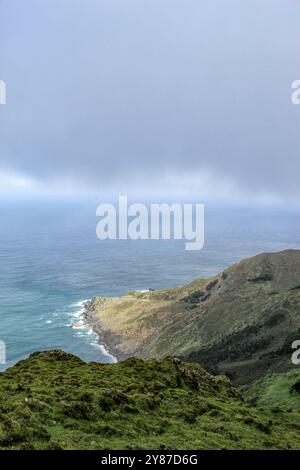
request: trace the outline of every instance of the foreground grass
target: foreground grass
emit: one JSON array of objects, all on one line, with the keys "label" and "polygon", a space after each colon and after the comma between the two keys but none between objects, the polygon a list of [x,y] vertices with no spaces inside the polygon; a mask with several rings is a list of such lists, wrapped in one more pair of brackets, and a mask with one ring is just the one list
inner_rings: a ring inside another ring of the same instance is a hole
[{"label": "foreground grass", "polygon": [[300,449],[300,412],[253,406],[244,402],[239,393],[225,377],[212,377],[197,364],[185,364],[171,359],[142,361],[134,358],[112,365],[84,362],[72,355],[59,351],[49,351],[35,354],[0,375],[0,449],[244,449]]}]

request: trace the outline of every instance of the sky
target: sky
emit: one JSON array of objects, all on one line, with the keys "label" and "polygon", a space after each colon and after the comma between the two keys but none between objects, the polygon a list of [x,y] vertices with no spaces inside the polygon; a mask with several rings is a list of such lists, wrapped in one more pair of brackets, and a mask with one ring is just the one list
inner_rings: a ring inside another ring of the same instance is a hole
[{"label": "sky", "polygon": [[127,194],[137,198],[195,198],[199,201],[227,201],[233,204],[250,201],[255,204],[295,204],[299,203],[300,107],[291,103],[291,83],[300,78],[300,0],[25,0],[0,0],[0,79],[6,82],[6,105],[0,105],[0,194],[8,198],[27,195],[97,195],[108,198],[118,194]]}]

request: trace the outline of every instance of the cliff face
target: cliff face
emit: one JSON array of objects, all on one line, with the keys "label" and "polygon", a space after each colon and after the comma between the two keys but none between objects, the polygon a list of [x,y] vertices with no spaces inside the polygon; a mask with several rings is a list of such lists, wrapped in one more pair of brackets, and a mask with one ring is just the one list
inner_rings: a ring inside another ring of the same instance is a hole
[{"label": "cliff face", "polygon": [[226,449],[300,449],[300,436],[298,431],[300,414],[297,410],[282,410],[278,408],[254,407],[244,402],[240,394],[226,377],[213,377],[197,364],[187,364],[177,359],[168,358],[161,361],[153,360],[148,361],[132,358],[117,364],[86,363],[74,356],[57,350],[34,354],[0,375],[0,449]]},{"label": "cliff face", "polygon": [[270,372],[283,372],[292,368],[291,357],[291,345],[294,339],[300,339],[300,250],[289,250],[278,253],[263,254],[244,260],[212,278],[204,280],[198,280],[188,285],[162,291],[141,293],[134,292],[117,299],[108,299],[98,298],[93,302],[89,315],[96,323],[101,339],[110,345],[114,353],[122,358],[134,355],[144,358],[153,357],[162,357],[170,354],[183,356],[186,360],[199,362],[212,371],[227,374],[237,384],[246,386]]}]

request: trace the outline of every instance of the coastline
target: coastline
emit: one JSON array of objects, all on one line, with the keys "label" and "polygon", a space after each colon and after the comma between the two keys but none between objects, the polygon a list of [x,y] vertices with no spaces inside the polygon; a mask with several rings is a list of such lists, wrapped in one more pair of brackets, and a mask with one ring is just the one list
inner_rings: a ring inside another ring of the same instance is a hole
[{"label": "coastline", "polygon": [[[83,323],[88,327],[92,329],[97,338],[97,342],[103,349],[104,353],[112,359],[112,363],[118,362],[124,358],[119,355],[113,344],[113,336],[108,333],[101,330],[101,320],[95,313],[95,302],[96,298],[86,301],[83,306],[82,319]],[[109,298],[103,297],[97,297],[98,300],[105,302]]]},{"label": "coastline", "polygon": [[163,305],[166,302],[161,298],[165,296],[165,291],[142,290],[144,291],[131,291],[119,297],[107,297],[97,296],[85,303],[82,315],[82,321],[90,328],[91,328],[98,338],[98,343],[104,346],[110,355],[114,357],[116,361],[121,361],[133,356],[144,358],[149,354],[144,355],[143,348],[144,344],[153,334],[157,328],[157,322],[148,321],[148,311]]},{"label": "coastline", "polygon": [[[153,358],[157,359],[169,356],[183,357],[188,362],[198,362],[208,369],[230,376],[236,385],[242,385],[251,383],[261,377],[261,370],[275,372],[287,371],[292,367],[291,356],[287,347],[296,339],[295,332],[299,330],[299,302],[300,250],[285,250],[277,253],[264,253],[243,260],[215,276],[204,279],[198,279],[188,284],[168,289],[152,291],[131,291],[119,297],[94,297],[86,306],[84,315],[85,321],[97,335],[99,344],[103,344],[109,353],[119,361],[133,356],[143,359]],[[270,353],[273,358],[271,370],[269,361]]]}]

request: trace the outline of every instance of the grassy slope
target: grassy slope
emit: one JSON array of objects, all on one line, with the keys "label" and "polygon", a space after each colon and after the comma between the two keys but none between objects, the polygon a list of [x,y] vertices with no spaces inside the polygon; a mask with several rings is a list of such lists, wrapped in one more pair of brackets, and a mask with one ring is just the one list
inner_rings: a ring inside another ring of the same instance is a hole
[{"label": "grassy slope", "polygon": [[242,401],[239,394],[224,377],[212,377],[199,366],[185,363],[175,364],[172,359],[143,361],[134,358],[112,365],[93,363],[87,364],[74,356],[60,351],[52,351],[35,354],[0,375],[0,449],[126,449],[130,448],[161,449],[231,449],[300,448],[299,418],[300,413],[296,411],[283,412],[276,408],[272,410],[250,405]]},{"label": "grassy slope", "polygon": [[300,250],[288,250],[280,253],[259,255],[245,260],[231,267],[219,275],[207,280],[198,280],[188,285],[162,291],[142,293],[134,292],[118,299],[107,299],[97,298],[93,304],[92,319],[98,327],[102,340],[111,346],[113,352],[120,357],[126,357],[134,355],[144,358],[153,357],[163,357],[169,354],[182,356],[191,361],[200,363],[210,370],[228,374],[236,384],[242,385],[252,383],[268,373],[288,371],[291,367],[291,344],[294,339],[298,339],[300,332]]},{"label": "grassy slope", "polygon": [[268,375],[261,380],[250,387],[246,394],[247,399],[255,401],[258,405],[277,406],[285,406],[300,410],[300,369],[296,369],[285,373],[279,374],[272,374]]}]

